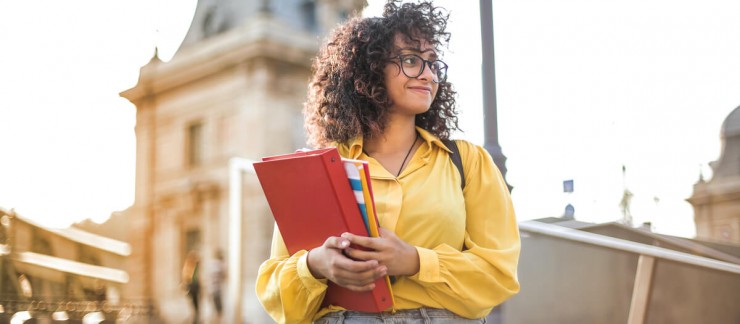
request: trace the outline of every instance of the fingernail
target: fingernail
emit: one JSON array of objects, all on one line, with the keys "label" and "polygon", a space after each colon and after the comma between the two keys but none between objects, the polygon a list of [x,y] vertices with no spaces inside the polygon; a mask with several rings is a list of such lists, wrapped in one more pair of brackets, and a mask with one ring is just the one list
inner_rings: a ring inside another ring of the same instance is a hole
[{"label": "fingernail", "polygon": [[342,247],[343,248],[348,246],[349,244],[349,242],[347,241],[343,241],[341,242],[340,243],[340,247]]},{"label": "fingernail", "polygon": [[345,238],[349,238],[349,234],[348,233],[344,233],[340,235],[342,236],[340,237]]}]

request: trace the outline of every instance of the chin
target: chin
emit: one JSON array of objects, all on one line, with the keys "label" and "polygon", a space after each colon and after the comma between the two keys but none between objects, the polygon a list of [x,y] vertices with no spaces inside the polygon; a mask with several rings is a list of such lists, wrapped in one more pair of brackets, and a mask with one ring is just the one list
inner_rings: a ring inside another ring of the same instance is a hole
[{"label": "chin", "polygon": [[414,115],[422,114],[428,112],[431,106],[431,102],[428,104],[421,104],[417,103],[412,105],[401,105],[397,106],[394,110],[397,112],[403,112],[410,113]]},{"label": "chin", "polygon": [[429,111],[430,107],[423,107],[425,108],[416,109],[414,110],[416,115],[423,114]]}]

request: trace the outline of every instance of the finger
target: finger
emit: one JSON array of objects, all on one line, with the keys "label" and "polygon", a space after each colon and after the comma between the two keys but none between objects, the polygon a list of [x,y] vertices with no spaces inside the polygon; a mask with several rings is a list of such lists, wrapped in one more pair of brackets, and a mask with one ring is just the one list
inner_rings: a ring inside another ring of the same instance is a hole
[{"label": "finger", "polygon": [[364,274],[360,276],[356,274],[348,273],[344,273],[344,275],[338,273],[333,279],[335,282],[343,285],[347,285],[364,286],[369,284],[375,282],[378,278],[374,272],[369,272],[371,273]]},{"label": "finger", "polygon": [[350,233],[342,233],[341,237],[348,240],[352,244],[362,246],[371,249],[378,249],[377,238],[373,238],[362,236],[355,235]]},{"label": "finger", "polygon": [[347,285],[364,286],[376,281],[377,279],[382,277],[387,274],[387,268],[383,266],[374,269],[362,272],[356,272],[346,271],[341,269],[337,269],[333,274],[333,278],[337,283],[341,283]]},{"label": "finger", "polygon": [[396,236],[394,232],[381,227],[380,229],[379,227],[379,236],[382,237],[394,237]]},{"label": "finger", "polygon": [[386,271],[388,270],[385,266],[381,266],[377,260],[359,261],[353,260],[343,256],[340,258],[333,258],[330,265],[332,273],[345,277],[375,277],[379,273]]},{"label": "finger", "polygon": [[324,243],[324,246],[328,248],[339,249],[343,249],[349,246],[351,242],[347,239],[342,237],[338,237],[332,236],[333,237],[329,237]]},{"label": "finger", "polygon": [[370,284],[362,286],[354,285],[340,285],[350,290],[358,292],[370,291],[374,289],[375,288],[375,284],[374,283],[370,283]]},{"label": "finger", "polygon": [[332,260],[332,268],[337,269],[353,273],[362,273],[368,271],[375,270],[379,265],[379,261],[375,260],[360,261],[351,259],[343,255],[341,258],[336,258]]},{"label": "finger", "polygon": [[373,251],[369,251],[358,249],[351,248],[347,248],[343,251],[347,254],[346,255],[355,260],[361,260],[366,261],[373,260],[377,260],[379,259],[379,255],[377,252]]}]

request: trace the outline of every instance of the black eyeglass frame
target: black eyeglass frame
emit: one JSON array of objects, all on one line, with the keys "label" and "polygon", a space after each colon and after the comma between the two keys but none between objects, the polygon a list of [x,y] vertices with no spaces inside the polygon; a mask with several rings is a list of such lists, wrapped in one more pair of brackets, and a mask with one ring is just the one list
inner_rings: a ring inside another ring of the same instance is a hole
[{"label": "black eyeglass frame", "polygon": [[[419,55],[415,54],[400,54],[390,58],[394,60],[398,58],[399,67],[405,76],[411,78],[417,78],[424,73],[427,66],[432,70],[432,64],[439,62],[444,66],[438,71],[443,71],[444,78],[440,80],[440,72],[436,72],[432,73],[436,76],[437,81],[435,78],[431,78],[433,82],[438,84],[441,83],[446,82],[447,76],[447,70],[449,66],[443,61],[438,59],[432,60],[426,60]],[[422,67],[415,76],[411,75],[405,70],[403,62],[403,57],[413,56],[422,61]]]}]

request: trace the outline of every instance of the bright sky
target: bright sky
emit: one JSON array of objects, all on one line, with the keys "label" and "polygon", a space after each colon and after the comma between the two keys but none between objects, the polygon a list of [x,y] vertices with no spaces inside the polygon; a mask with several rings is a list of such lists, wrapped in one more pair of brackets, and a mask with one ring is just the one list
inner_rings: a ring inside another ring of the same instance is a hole
[{"label": "bright sky", "polygon": [[[561,215],[567,202],[575,205],[576,219],[593,222],[615,221],[621,217],[619,206],[624,184],[634,193],[632,212],[636,224],[651,220],[656,232],[693,237],[693,210],[686,201],[701,170],[708,179],[712,175],[707,163],[718,159],[721,150],[719,134],[722,121],[740,102],[740,2],[733,0],[566,0],[497,0],[493,3],[500,140],[507,161],[508,181],[515,187],[512,194],[520,220]],[[120,1],[75,0],[71,1],[0,1],[0,115],[0,208],[15,208],[21,215],[50,226],[62,226],[87,218],[103,222],[113,211],[125,209],[133,203],[135,163],[135,107],[117,94],[135,85],[140,67],[148,62],[157,44],[161,59],[170,60],[189,26],[196,0]],[[435,1],[450,10],[451,47],[444,57],[449,66],[449,79],[458,89],[463,133],[458,136],[483,145],[480,72],[481,65],[478,1]],[[562,180],[575,180],[575,191],[570,197],[562,193]],[[369,15],[377,15],[381,1],[370,0]],[[622,165],[626,165],[627,173],[623,182]]]}]

